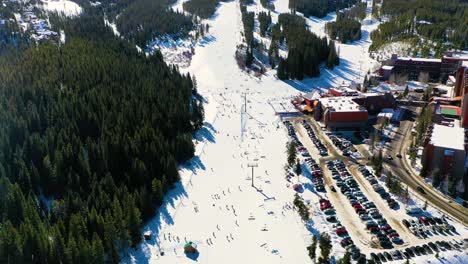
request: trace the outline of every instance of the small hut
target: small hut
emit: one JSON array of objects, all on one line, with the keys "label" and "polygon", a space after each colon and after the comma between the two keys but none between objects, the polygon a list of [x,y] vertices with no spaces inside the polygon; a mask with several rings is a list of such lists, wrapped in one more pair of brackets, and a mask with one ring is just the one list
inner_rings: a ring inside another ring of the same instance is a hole
[{"label": "small hut", "polygon": [[197,248],[196,244],[190,241],[191,242],[187,242],[184,246],[184,253],[188,254],[189,253],[197,253]]},{"label": "small hut", "polygon": [[144,232],[144,239],[146,240],[150,240],[152,236],[152,232],[151,231],[148,231]]}]

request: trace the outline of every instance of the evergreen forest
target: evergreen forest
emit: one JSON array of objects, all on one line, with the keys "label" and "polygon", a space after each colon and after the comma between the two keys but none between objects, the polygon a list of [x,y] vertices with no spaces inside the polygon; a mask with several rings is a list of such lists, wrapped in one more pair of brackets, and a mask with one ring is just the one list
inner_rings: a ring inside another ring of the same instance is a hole
[{"label": "evergreen forest", "polygon": [[62,21],[60,26],[67,32],[67,43],[59,46],[49,43],[22,49],[10,46],[3,49],[0,60],[0,263],[118,263],[121,252],[130,246],[136,246],[141,240],[140,228],[143,222],[151,217],[162,202],[164,195],[179,178],[178,165],[190,159],[195,154],[191,134],[203,124],[203,105],[195,99],[195,85],[191,75],[179,73],[178,69],[165,64],[160,53],[149,56],[138,52],[133,45],[116,37],[102,22],[102,17],[84,13],[78,18]]},{"label": "evergreen forest", "polygon": [[374,13],[381,18],[386,18],[386,22],[379,25],[379,28],[371,33],[372,44],[369,50],[374,51],[386,43],[404,40],[415,40],[417,44],[422,40],[434,42],[436,47],[436,56],[442,54],[441,49],[466,49],[468,45],[468,2],[461,0],[416,0],[412,1],[400,0],[384,0],[380,9],[376,8]]},{"label": "evergreen forest", "polygon": [[351,7],[359,2],[359,0],[289,0],[289,8],[294,12],[298,11],[302,13],[305,17],[314,16],[320,18],[325,17],[328,13]]}]

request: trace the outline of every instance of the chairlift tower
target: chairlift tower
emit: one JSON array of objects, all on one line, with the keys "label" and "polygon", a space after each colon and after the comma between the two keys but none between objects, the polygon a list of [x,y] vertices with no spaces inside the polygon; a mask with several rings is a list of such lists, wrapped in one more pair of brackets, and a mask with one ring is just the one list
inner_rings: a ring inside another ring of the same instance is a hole
[{"label": "chairlift tower", "polygon": [[252,187],[256,187],[254,185],[254,168],[258,167],[258,164],[256,163],[248,163],[248,165],[247,166],[251,168],[252,168],[251,179],[251,183]]}]

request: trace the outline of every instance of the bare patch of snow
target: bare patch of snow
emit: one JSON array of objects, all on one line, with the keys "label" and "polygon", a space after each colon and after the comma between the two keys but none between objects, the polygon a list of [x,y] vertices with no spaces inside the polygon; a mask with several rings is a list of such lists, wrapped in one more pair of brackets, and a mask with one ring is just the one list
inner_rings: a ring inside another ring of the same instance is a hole
[{"label": "bare patch of snow", "polygon": [[50,11],[57,12],[61,14],[63,14],[67,16],[76,16],[82,13],[82,9],[77,3],[67,0],[42,0],[42,5],[45,10]]}]

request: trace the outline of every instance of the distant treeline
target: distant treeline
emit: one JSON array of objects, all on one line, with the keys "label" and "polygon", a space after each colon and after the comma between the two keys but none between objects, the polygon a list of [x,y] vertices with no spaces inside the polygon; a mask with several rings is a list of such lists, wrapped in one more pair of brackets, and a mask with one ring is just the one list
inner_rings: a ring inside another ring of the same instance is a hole
[{"label": "distant treeline", "polygon": [[190,75],[179,73],[176,68],[167,66],[159,52],[150,56],[137,52],[133,45],[117,38],[102,24],[102,17],[84,14],[73,20],[63,20],[60,25],[67,33],[67,43],[61,46],[45,43],[21,52],[14,48],[8,49],[0,56],[0,172],[0,263],[119,263],[119,254],[128,247],[137,245],[143,239],[140,230],[141,224],[155,213],[157,206],[161,205],[164,195],[179,178],[177,165],[193,157],[192,132],[201,127],[203,120],[203,107],[193,96],[195,85]]},{"label": "distant treeline", "polygon": [[449,48],[466,49],[468,45],[468,2],[461,0],[448,0],[444,1],[436,0],[416,0],[412,1],[400,0],[386,0],[382,2],[379,17],[388,17],[388,21],[379,25],[378,29],[371,33],[372,44],[370,49],[375,50],[386,43],[413,38],[430,40],[441,45],[445,45]]},{"label": "distant treeline", "polygon": [[350,7],[356,4],[361,0],[289,0],[289,7],[293,12],[297,11],[302,13],[306,17],[313,16],[321,18],[326,16],[328,13],[342,9]]},{"label": "distant treeline", "polygon": [[304,18],[293,14],[280,14],[278,22],[281,26],[283,30],[282,33],[286,41],[288,48],[288,55],[286,59],[281,58],[278,66],[277,73],[278,79],[297,79],[302,80],[304,76],[315,77],[320,75],[320,64],[326,61],[327,67],[332,68],[340,62],[333,41],[328,41],[326,37],[320,38],[318,37],[307,29]]},{"label": "distant treeline", "polygon": [[145,48],[149,41],[153,40],[154,38],[165,34],[182,36],[195,27],[191,17],[172,10],[170,6],[174,4],[176,0],[99,0],[100,5],[94,6],[90,5],[90,1],[84,0],[74,0],[84,8],[86,13],[101,16],[105,15],[110,22],[115,22],[118,30],[122,36],[143,48]]},{"label": "distant treeline", "polygon": [[184,10],[200,17],[204,19],[211,17],[215,13],[217,5],[219,4],[220,0],[190,0],[184,3],[183,2],[183,6]]},{"label": "distant treeline", "polygon": [[335,40],[336,39],[344,43],[361,39],[361,23],[358,21],[362,21],[365,17],[366,13],[366,3],[360,3],[353,7],[348,10],[341,11],[337,11],[336,21],[326,23],[325,29],[330,38]]},{"label": "distant treeline", "polygon": [[147,42],[158,36],[165,34],[178,34],[183,35],[195,27],[191,17],[175,11],[172,11],[168,6],[172,2],[157,0],[159,1],[149,0],[136,0],[129,5],[117,18],[117,27],[120,33],[128,39],[133,41],[142,47],[146,46]]}]

